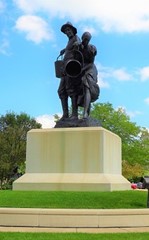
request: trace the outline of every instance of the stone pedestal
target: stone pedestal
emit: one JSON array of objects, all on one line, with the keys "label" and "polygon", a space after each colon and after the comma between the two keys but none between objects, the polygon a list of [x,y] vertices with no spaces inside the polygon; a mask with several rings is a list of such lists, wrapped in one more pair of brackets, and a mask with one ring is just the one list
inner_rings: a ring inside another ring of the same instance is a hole
[{"label": "stone pedestal", "polygon": [[26,173],[13,183],[13,190],[29,190],[68,191],[102,191],[125,190],[130,189],[130,183],[121,175],[121,140],[118,136],[107,130],[101,127],[84,127],[80,128],[69,128],[37,129],[29,131],[27,135],[26,169]]}]

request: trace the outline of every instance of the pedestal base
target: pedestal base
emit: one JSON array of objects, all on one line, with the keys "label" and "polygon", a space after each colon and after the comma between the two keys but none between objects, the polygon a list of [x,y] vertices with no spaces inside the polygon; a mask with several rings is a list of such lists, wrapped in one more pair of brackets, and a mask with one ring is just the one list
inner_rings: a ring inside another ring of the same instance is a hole
[{"label": "pedestal base", "polygon": [[90,127],[88,128],[84,128],[44,129],[32,130],[28,132],[27,141],[26,174],[25,174],[13,183],[13,190],[25,190],[70,191],[102,191],[125,190],[130,189],[130,184],[121,174],[121,140],[118,136],[107,130],[101,127]]},{"label": "pedestal base", "polygon": [[14,190],[26,190],[59,191],[104,191],[125,190],[130,190],[130,184],[122,175],[112,174],[65,174],[67,173],[59,174],[47,174],[29,173],[24,175],[20,178],[14,182]]}]

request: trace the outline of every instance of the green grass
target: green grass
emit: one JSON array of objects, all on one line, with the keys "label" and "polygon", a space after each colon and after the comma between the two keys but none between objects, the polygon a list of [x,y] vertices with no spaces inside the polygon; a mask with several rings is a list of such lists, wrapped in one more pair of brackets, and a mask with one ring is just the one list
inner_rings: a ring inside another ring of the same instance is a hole
[{"label": "green grass", "polygon": [[149,233],[108,233],[96,234],[78,233],[0,233],[0,240],[35,240],[33,239],[40,240],[100,240],[98,239],[107,240],[147,240],[149,237]]},{"label": "green grass", "polygon": [[[132,190],[128,191],[101,192],[53,192],[25,191],[0,191],[0,207],[33,208],[67,208],[78,209],[82,208],[91,209],[113,209],[128,208],[126,209],[135,208],[146,208],[147,198],[147,192],[141,191],[135,191]],[[98,239],[107,240],[144,240],[148,239],[149,233],[103,233],[99,234],[77,233],[38,233],[0,232],[0,240],[37,240],[100,240]]]},{"label": "green grass", "polygon": [[4,190],[0,192],[0,207],[31,208],[56,208],[87,209],[120,209],[124,208],[125,209],[146,208],[147,202],[147,191],[138,191],[134,190],[126,191],[101,192],[54,192],[40,191],[42,192],[36,191],[18,191]]}]

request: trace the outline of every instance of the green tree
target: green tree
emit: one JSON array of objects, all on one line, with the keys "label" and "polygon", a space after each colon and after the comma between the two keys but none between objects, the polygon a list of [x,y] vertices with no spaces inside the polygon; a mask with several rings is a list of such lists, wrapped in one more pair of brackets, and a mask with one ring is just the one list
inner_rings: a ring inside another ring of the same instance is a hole
[{"label": "green tree", "polygon": [[149,162],[149,134],[146,128],[140,128],[142,127],[136,125],[136,123],[131,122],[129,117],[124,110],[125,109],[119,108],[116,111],[113,107],[112,104],[108,103],[96,103],[92,105],[91,115],[92,117],[97,119],[101,122],[102,126],[103,127],[111,131],[119,136],[122,140],[122,159],[125,160],[125,166],[127,162],[128,163],[128,167],[131,166],[132,168],[137,164],[144,167],[145,168],[143,169],[148,168]]},{"label": "green tree", "polygon": [[13,176],[17,173],[19,168],[22,168],[22,166],[25,162],[26,156],[26,140],[27,132],[32,129],[35,128],[41,128],[41,124],[37,123],[35,119],[31,117],[24,113],[18,114],[20,115],[13,113],[7,113],[6,115],[2,115],[0,118],[0,187],[3,188],[3,185],[9,184],[8,183],[12,177]]},{"label": "green tree", "polygon": [[122,162],[122,172],[123,176],[127,178],[128,180],[132,182],[136,182],[137,180],[140,181],[140,177],[144,175],[144,169],[142,165],[141,167],[141,165],[137,163],[133,164],[133,165],[124,160]]},{"label": "green tree", "polygon": [[112,104],[108,103],[101,103],[99,104],[93,104],[92,110],[91,112],[91,116],[95,118],[100,120],[103,127],[113,132],[121,137],[123,141],[123,143],[130,143],[135,139],[133,138],[138,137],[138,135],[140,132],[140,127],[136,125],[137,124],[131,122],[129,116],[125,113],[124,109],[120,108],[119,107],[116,111],[113,107]]}]

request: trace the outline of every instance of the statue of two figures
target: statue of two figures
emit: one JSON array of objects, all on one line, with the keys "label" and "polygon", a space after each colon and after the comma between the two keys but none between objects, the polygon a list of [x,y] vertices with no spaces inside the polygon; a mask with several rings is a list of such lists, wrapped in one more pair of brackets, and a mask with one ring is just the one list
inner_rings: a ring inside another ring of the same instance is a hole
[{"label": "statue of two figures", "polygon": [[[97,76],[98,74],[97,69],[94,63],[95,57],[97,53],[97,49],[94,45],[90,44],[91,36],[90,32],[84,32],[81,39],[77,36],[77,30],[69,21],[61,27],[61,31],[68,37],[68,42],[65,48],[61,50],[56,62],[55,63],[56,77],[60,78],[60,84],[58,90],[58,94],[61,101],[62,108],[63,112],[61,119],[57,122],[56,127],[69,127],[86,126],[86,124],[89,120],[90,111],[91,103],[97,100],[99,96],[100,91],[99,86],[97,83]],[[83,115],[82,119],[78,119],[78,108],[79,106],[83,107]],[[71,116],[69,113],[68,98],[72,99],[71,100],[72,110]],[[62,60],[58,60],[60,56],[62,56]],[[94,125],[98,125],[96,122]]]}]

